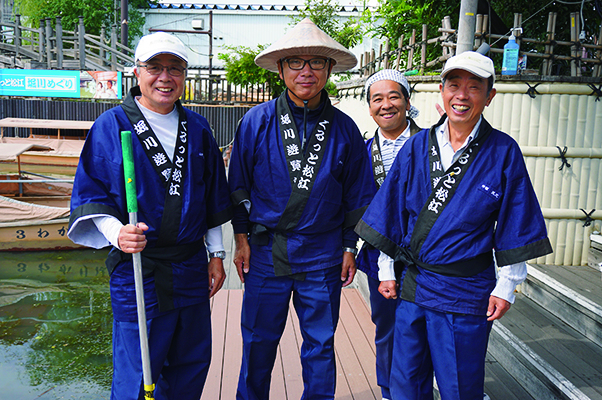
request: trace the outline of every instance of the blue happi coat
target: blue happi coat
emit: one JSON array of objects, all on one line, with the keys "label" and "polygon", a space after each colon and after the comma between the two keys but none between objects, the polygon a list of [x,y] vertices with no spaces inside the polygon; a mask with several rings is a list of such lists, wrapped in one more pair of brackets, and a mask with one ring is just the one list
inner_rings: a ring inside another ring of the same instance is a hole
[{"label": "blue happi coat", "polygon": [[498,266],[509,265],[544,255],[552,251],[547,235],[544,220],[518,145],[510,136],[494,129],[483,119],[478,135],[488,134],[470,167],[465,171],[454,195],[449,199],[446,207],[437,216],[418,254],[413,253],[410,244],[413,232],[424,227],[417,227],[416,222],[432,191],[431,166],[429,162],[429,130],[423,130],[409,139],[399,153],[385,181],[356,228],[361,237],[396,260],[414,258],[403,272],[400,298],[440,311],[482,315],[486,314],[489,296],[496,283],[494,264],[492,259],[480,268],[480,272],[471,276],[462,276],[462,265],[494,250]]},{"label": "blue happi coat", "polygon": [[[71,202],[70,234],[101,235],[88,217],[95,214],[104,214],[114,216],[124,224],[128,223],[120,132],[126,130],[132,132],[138,206],[138,220],[147,224],[150,228],[145,233],[148,242],[142,254],[147,318],[153,318],[159,314],[159,310],[154,273],[148,270],[154,260],[145,260],[146,251],[155,251],[153,258],[171,253],[175,256],[184,251],[191,255],[187,259],[169,263],[168,279],[158,282],[170,293],[174,308],[197,304],[208,300],[208,259],[203,238],[208,229],[226,223],[231,218],[231,209],[223,159],[205,118],[185,108],[188,131],[187,167],[183,174],[183,180],[179,189],[183,200],[177,237],[173,246],[156,250],[160,234],[167,188],[145,153],[144,147],[136,137],[135,130],[121,105],[104,113],[98,118],[91,129],[80,157]],[[121,321],[136,321],[136,303],[131,257],[117,262],[111,274],[111,294],[114,318]],[[113,247],[112,253],[119,251]]]},{"label": "blue happi coat", "polygon": [[[372,193],[363,188],[373,184],[369,161],[360,132],[351,118],[335,108],[329,137],[321,164],[308,200],[296,226],[287,233],[287,250],[291,274],[324,269],[342,263],[343,245],[355,247],[357,236],[352,230],[372,198]],[[276,100],[253,107],[241,121],[235,138],[229,170],[229,183],[235,205],[239,205],[244,200],[250,200],[250,214],[245,215],[250,233],[258,225],[267,228],[268,244],[256,244],[251,236],[251,265],[272,271],[272,244],[273,232],[282,216],[292,191],[276,110]],[[236,223],[233,218],[235,233],[241,233],[240,222]],[[329,100],[325,97],[322,107],[331,107]],[[310,127],[315,124],[317,117],[310,116]],[[293,113],[298,112],[289,99],[289,104],[293,109]],[[246,221],[244,221],[242,230],[247,231]]]},{"label": "blue happi coat", "polygon": [[[364,243],[356,258],[357,268],[378,281],[378,267],[377,263],[380,251],[368,243]],[[365,142],[365,143],[370,160],[370,167],[372,171],[374,168],[372,157],[372,147],[374,140],[374,136]],[[407,118],[410,125],[410,135],[414,135],[421,130],[411,118]],[[363,189],[371,193],[375,193],[378,189],[375,180],[373,179],[371,184]],[[374,134],[378,136],[378,129]]]}]

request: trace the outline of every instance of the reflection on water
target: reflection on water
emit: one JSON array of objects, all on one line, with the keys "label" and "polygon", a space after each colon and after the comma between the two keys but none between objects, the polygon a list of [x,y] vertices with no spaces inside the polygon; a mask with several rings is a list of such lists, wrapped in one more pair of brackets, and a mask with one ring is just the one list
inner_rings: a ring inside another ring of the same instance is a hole
[{"label": "reflection on water", "polygon": [[72,250],[74,251],[18,253],[0,252],[0,398],[13,400],[38,399],[74,399],[85,400],[108,399],[112,372],[111,351],[112,318],[106,269],[103,262],[108,251]]}]

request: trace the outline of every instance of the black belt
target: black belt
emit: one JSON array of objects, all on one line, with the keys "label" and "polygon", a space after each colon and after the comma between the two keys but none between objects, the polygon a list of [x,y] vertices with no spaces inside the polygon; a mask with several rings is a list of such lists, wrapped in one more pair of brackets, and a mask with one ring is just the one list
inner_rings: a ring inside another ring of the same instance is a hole
[{"label": "black belt", "polygon": [[[154,273],[155,279],[155,288],[158,300],[160,312],[167,311],[174,309],[173,300],[173,272],[171,264],[186,261],[198,253],[200,249],[204,247],[203,239],[191,243],[166,247],[146,248],[141,252],[143,275],[147,276]],[[105,262],[110,275],[114,271],[115,267],[122,262],[132,260],[132,254],[123,252],[113,247]]]}]

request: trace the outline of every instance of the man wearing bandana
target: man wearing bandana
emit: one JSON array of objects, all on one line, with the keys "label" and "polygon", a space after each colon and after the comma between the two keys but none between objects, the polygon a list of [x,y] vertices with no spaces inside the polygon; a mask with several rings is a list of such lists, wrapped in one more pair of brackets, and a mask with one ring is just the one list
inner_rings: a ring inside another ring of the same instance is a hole
[{"label": "man wearing bandana", "polygon": [[[367,148],[373,172],[373,182],[364,189],[375,193],[382,184],[398,152],[409,138],[421,130],[413,120],[418,114],[418,110],[410,104],[410,86],[403,73],[389,68],[376,72],[367,79],[364,91],[370,114],[379,127],[372,138],[366,141]],[[358,269],[366,273],[368,282],[372,320],[375,324],[376,364],[377,381],[381,389],[383,400],[390,399],[389,379],[393,354],[393,336],[395,323],[396,295],[392,298],[388,297],[389,284],[396,286],[395,275],[385,276],[386,270],[379,275],[377,263],[380,251],[365,242],[356,259]],[[387,282],[380,288],[384,293],[379,292],[380,280]]]},{"label": "man wearing bandana", "polygon": [[[143,397],[143,378],[131,253],[141,252],[150,358],[156,399],[199,400],[211,360],[211,329],[209,299],[220,289],[225,278],[222,260],[225,256],[220,226],[231,218],[231,210],[223,160],[206,119],[182,106],[179,99],[183,92],[188,59],[185,45],[174,36],[161,32],[142,37],[135,51],[135,73],[139,85],[133,88],[122,105],[105,112],[95,121],[84,146],[76,174],[71,203],[71,215],[68,235],[76,243],[96,248],[113,245],[106,262],[110,275],[110,288],[113,313],[113,380],[111,398],[117,400],[139,399]],[[139,223],[135,226],[128,223],[120,132],[130,130],[136,178]]]},{"label": "man wearing bandana", "polygon": [[352,119],[332,106],[324,87],[331,72],[344,71],[354,67],[357,61],[354,55],[319,29],[307,18],[298,24],[283,37],[256,57],[256,64],[270,71],[278,72],[288,88],[278,99],[252,108],[241,121],[234,142],[229,169],[229,184],[236,209],[233,219],[236,247],[234,261],[245,287],[241,324],[243,343],[243,356],[236,399],[255,400],[269,398],[270,380],[279,341],[285,326],[291,298],[298,317],[303,338],[301,353],[304,387],[303,399],[334,399],[336,373],[334,349],[334,335],[339,316],[341,288],[352,282],[356,270],[355,259],[357,235],[352,231],[373,195],[362,189],[371,183],[372,175],[361,134]]},{"label": "man wearing bandana", "polygon": [[[552,252],[543,217],[518,145],[510,136],[491,127],[481,114],[495,96],[495,72],[492,60],[477,52],[465,52],[449,59],[442,71],[440,89],[446,113],[436,125],[411,137],[400,151],[384,182],[356,229],[360,236],[383,253],[378,259],[379,275],[384,277],[381,286],[386,297],[399,297],[395,318],[394,346],[390,385],[392,400],[433,399],[433,373],[442,399],[483,399],[485,359],[489,335],[493,320],[501,318],[514,300],[514,289],[526,276],[526,261]],[[401,274],[399,292],[391,277]],[[497,281],[494,255],[499,269]],[[401,271],[393,272],[394,268],[404,265]]]}]

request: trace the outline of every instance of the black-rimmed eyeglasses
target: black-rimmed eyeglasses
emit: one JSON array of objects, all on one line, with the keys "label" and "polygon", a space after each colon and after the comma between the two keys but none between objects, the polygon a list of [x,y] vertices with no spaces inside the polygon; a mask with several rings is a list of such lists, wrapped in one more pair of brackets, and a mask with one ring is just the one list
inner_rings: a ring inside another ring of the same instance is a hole
[{"label": "black-rimmed eyeglasses", "polygon": [[178,77],[183,75],[187,68],[177,65],[165,66],[158,64],[145,64],[147,65],[138,64],[138,68],[139,67],[145,68],[147,72],[151,75],[160,75],[165,68],[169,75],[174,77]]},{"label": "black-rimmed eyeglasses", "polygon": [[309,63],[310,69],[315,70],[323,70],[326,66],[329,60],[324,58],[315,58],[306,60],[299,58],[289,58],[282,61],[286,62],[291,70],[301,70]]}]

